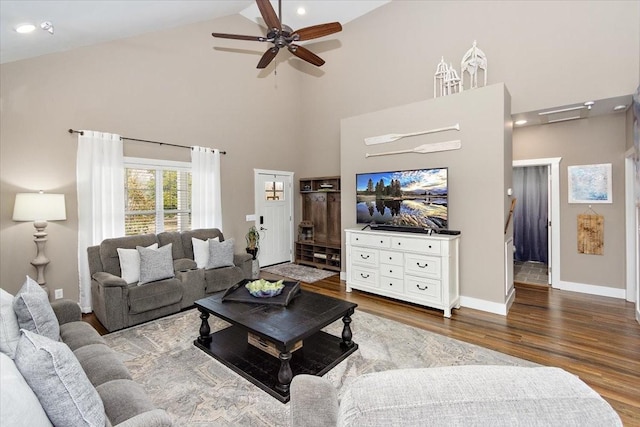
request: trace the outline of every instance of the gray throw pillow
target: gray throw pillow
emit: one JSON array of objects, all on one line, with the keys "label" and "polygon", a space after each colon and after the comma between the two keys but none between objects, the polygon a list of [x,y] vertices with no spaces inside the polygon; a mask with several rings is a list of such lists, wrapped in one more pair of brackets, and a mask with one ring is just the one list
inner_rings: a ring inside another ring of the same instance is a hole
[{"label": "gray throw pillow", "polygon": [[34,392],[52,423],[57,426],[104,426],[107,422],[103,403],[98,393],[88,379],[79,362],[66,344],[54,341],[47,338],[28,331],[22,330],[22,335],[17,345],[15,363],[23,377]]},{"label": "gray throw pillow", "polygon": [[234,258],[234,239],[231,238],[221,242],[209,239],[209,261],[207,265],[207,269],[234,266],[233,260]]},{"label": "gray throw pillow", "polygon": [[19,292],[14,298],[13,303],[13,308],[18,320],[19,327],[47,337],[56,341],[60,341],[60,332],[58,320],[49,302],[47,292],[44,291],[37,282],[27,276],[26,280]]},{"label": "gray throw pillow", "polygon": [[159,280],[176,277],[173,266],[172,247],[172,243],[170,243],[157,249],[153,249],[136,246],[140,256],[140,278],[138,284],[139,285]]},{"label": "gray throw pillow", "polygon": [[15,355],[15,351],[20,335],[20,330],[17,318],[13,306],[14,296],[0,288],[0,351],[13,359]]}]

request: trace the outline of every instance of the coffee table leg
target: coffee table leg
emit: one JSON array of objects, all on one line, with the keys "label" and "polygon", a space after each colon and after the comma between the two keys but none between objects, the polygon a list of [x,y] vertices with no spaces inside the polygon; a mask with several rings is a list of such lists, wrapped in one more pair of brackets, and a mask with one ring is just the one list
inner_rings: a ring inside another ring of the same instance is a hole
[{"label": "coffee table leg", "polygon": [[198,342],[203,345],[207,345],[211,342],[210,331],[210,327],[208,323],[209,313],[202,309],[199,309],[200,313],[201,325],[199,331],[200,336],[197,338]]},{"label": "coffee table leg", "polygon": [[280,352],[279,357],[281,364],[278,374],[278,384],[276,385],[276,389],[281,392],[287,394],[289,393],[290,384],[292,380],[293,376],[292,371],[290,365],[291,353],[287,351],[285,352]]},{"label": "coffee table leg", "polygon": [[340,344],[342,348],[350,348],[354,346],[352,339],[353,335],[350,326],[352,320],[350,316],[353,314],[353,310],[349,310],[342,320],[344,324],[342,335],[342,340]]}]

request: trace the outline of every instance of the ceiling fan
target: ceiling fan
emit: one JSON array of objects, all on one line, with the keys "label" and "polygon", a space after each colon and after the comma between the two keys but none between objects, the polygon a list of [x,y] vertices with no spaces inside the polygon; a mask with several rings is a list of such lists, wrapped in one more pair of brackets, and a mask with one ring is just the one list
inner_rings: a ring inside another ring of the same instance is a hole
[{"label": "ceiling fan", "polygon": [[257,5],[264,20],[268,27],[266,36],[250,36],[220,33],[212,33],[213,37],[265,42],[269,42],[274,44],[262,56],[257,66],[258,69],[265,69],[276,56],[280,49],[286,47],[291,53],[299,58],[316,66],[321,66],[326,62],[309,50],[294,43],[300,41],[304,41],[326,36],[341,31],[343,26],[338,22],[326,23],[307,27],[294,31],[288,26],[281,23],[282,14],[281,3],[282,0],[278,0],[279,12],[279,18],[276,14],[269,0],[256,0]]}]

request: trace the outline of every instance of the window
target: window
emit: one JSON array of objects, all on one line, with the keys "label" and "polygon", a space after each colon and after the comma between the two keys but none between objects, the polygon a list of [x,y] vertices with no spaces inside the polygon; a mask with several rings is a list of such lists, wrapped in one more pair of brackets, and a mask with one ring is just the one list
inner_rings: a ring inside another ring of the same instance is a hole
[{"label": "window", "polygon": [[186,162],[172,162],[149,159],[125,158],[125,235],[132,235],[150,233],[159,233],[165,231],[182,231],[191,229],[191,164]]},{"label": "window", "polygon": [[274,182],[265,182],[265,199],[268,201],[284,201],[284,183],[276,181]]}]

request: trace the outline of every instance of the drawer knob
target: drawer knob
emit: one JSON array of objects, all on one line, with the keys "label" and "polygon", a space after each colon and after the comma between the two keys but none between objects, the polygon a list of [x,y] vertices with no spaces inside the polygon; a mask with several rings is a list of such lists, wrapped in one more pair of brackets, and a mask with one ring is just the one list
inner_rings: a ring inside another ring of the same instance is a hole
[{"label": "drawer knob", "polygon": [[423,289],[423,287],[422,287],[418,284],[416,284],[416,287],[420,290],[425,291],[423,290],[428,290],[428,286],[426,284]]},{"label": "drawer knob", "polygon": [[420,268],[427,268],[428,266],[428,264],[426,263],[423,265],[422,265],[418,262],[416,262],[416,265]]},{"label": "drawer knob", "polygon": [[364,259],[368,259],[369,257],[369,255],[366,255],[366,256],[362,254],[360,254],[361,258]]},{"label": "drawer knob", "polygon": [[383,244],[384,243],[383,240],[380,240],[380,243]]},{"label": "drawer knob", "polygon": [[393,270],[389,270],[389,273],[393,273]]},{"label": "drawer knob", "polygon": [[389,283],[390,288],[392,285],[393,287],[393,283]]},{"label": "drawer knob", "polygon": [[365,279],[369,278],[370,277],[369,274],[366,274],[360,273],[361,277]]},{"label": "drawer knob", "polygon": [[428,248],[430,249],[433,247],[430,245],[428,245]]}]

